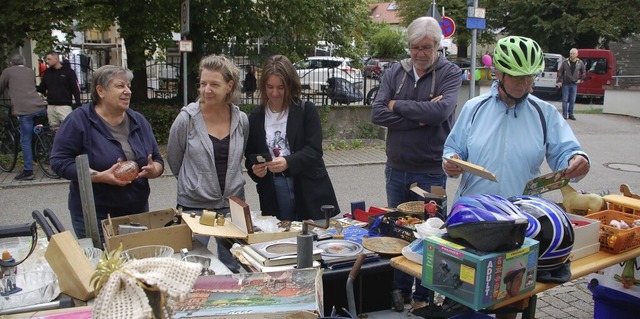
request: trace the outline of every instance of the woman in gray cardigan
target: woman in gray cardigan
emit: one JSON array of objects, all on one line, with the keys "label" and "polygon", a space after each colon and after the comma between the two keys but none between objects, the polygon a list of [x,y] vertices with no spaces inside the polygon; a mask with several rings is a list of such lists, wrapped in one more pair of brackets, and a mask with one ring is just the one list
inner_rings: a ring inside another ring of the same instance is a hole
[{"label": "woman in gray cardigan", "polygon": [[[200,61],[199,99],[183,108],[172,125],[168,141],[167,160],[178,181],[177,186],[177,207],[200,214],[205,209],[225,214],[229,213],[228,197],[232,195],[244,200],[244,181],[241,164],[248,136],[249,125],[247,116],[233,103],[239,100],[240,92],[239,70],[232,61],[222,56],[210,55]],[[217,239],[217,256],[231,271],[239,271],[239,266],[228,250],[230,242]],[[209,238],[198,238],[204,241]]]}]

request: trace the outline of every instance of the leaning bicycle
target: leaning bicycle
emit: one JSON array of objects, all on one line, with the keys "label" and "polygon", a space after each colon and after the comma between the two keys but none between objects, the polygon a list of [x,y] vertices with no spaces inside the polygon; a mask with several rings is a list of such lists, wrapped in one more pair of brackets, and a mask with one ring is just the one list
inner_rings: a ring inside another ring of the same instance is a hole
[{"label": "leaning bicycle", "polygon": [[[21,150],[20,143],[20,132],[16,117],[12,116],[9,106],[3,105],[0,111],[0,119],[4,122],[0,126],[0,170],[7,172],[11,172],[15,167],[18,159],[18,155]],[[47,124],[47,118],[45,114],[44,116],[39,116],[34,119],[34,133],[32,139],[32,146],[33,156],[44,175],[50,178],[56,178],[60,177],[52,170],[50,163],[50,157],[56,130],[52,130]]]}]

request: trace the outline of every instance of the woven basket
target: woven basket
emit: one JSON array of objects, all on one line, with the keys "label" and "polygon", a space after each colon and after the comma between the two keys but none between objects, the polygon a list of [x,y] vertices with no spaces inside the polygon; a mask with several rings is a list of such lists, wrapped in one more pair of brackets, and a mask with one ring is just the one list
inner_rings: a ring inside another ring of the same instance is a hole
[{"label": "woven basket", "polygon": [[424,215],[424,201],[410,201],[398,205],[397,208],[398,211],[403,213],[410,214],[419,214]]}]

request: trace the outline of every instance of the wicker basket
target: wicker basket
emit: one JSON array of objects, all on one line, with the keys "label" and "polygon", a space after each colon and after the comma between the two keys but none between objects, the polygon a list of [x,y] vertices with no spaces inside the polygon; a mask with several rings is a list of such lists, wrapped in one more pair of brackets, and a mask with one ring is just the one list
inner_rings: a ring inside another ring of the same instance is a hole
[{"label": "wicker basket", "polygon": [[613,220],[624,220],[630,227],[634,220],[640,219],[640,216],[625,213],[618,211],[606,210],[599,212],[586,215],[585,218],[595,219],[600,221],[600,230],[599,235],[600,249],[612,253],[620,253],[640,246],[640,227],[634,227],[627,229],[619,229],[608,224]]},{"label": "wicker basket", "polygon": [[398,211],[407,214],[415,214],[424,215],[424,201],[410,201],[398,205],[397,208]]}]

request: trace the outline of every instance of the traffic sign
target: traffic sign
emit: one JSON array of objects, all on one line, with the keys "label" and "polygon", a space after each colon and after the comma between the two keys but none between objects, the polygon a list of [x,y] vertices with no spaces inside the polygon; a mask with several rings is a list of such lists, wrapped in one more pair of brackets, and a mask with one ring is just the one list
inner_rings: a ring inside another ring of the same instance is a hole
[{"label": "traffic sign", "polygon": [[477,29],[484,30],[486,27],[486,19],[478,18],[469,18],[468,16],[466,27],[467,25],[467,29]]},{"label": "traffic sign", "polygon": [[179,43],[179,51],[182,52],[192,52],[193,45],[191,40],[180,40]]},{"label": "traffic sign", "polygon": [[188,35],[188,34],[190,30],[189,11],[189,0],[184,0],[181,5],[181,17],[180,21],[181,25],[181,34],[184,36]]},{"label": "traffic sign", "polygon": [[454,34],[455,30],[455,23],[452,18],[445,16],[441,20],[440,24],[442,31],[444,37],[450,37]]}]

